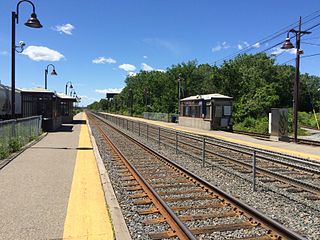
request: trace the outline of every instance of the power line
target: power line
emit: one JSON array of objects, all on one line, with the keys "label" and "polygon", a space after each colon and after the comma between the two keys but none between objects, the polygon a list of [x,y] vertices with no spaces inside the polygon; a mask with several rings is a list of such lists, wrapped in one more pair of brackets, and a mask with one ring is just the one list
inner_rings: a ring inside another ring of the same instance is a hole
[{"label": "power line", "polygon": [[[265,44],[288,32],[288,29],[297,27],[298,25],[298,20],[294,23],[290,24],[290,25],[280,29],[280,30],[258,41],[254,44],[252,44],[232,54],[230,54],[223,58],[216,61],[214,63],[218,63],[236,56],[240,54],[242,54],[246,53],[255,48],[258,42],[261,45]],[[318,10],[310,14],[305,17],[302,25],[305,25],[310,22],[320,17],[320,10]],[[282,44],[283,41],[280,42],[260,52],[265,52],[281,44]],[[320,23],[308,29],[309,30],[314,28],[320,25]],[[315,15],[316,13],[317,15],[311,18],[311,16]],[[289,38],[292,39],[293,37]],[[307,19],[310,18],[312,19]]]},{"label": "power line", "polygon": [[301,44],[302,43],[315,46],[320,46],[320,44],[311,43],[307,42],[302,42],[301,40]]},{"label": "power line", "polygon": [[[318,56],[320,55],[320,53],[315,53],[317,54],[312,54],[299,57],[302,58],[307,58],[311,57]],[[280,64],[281,65],[283,65],[290,62],[295,60],[297,58],[292,58],[294,59],[291,59]]]}]

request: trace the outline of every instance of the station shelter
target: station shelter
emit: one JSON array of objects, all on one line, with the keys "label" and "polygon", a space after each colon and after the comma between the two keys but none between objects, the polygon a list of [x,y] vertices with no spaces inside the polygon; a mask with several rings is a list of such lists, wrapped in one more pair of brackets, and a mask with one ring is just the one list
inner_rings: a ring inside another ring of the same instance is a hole
[{"label": "station shelter", "polygon": [[73,121],[73,115],[74,103],[78,102],[77,98],[70,96],[67,95],[63,93],[57,93],[58,98],[60,99],[61,109],[61,113],[62,123],[72,123]]},{"label": "station shelter", "polygon": [[61,94],[57,94],[56,92],[41,88],[36,88],[32,89],[21,89],[22,107],[22,117],[26,117],[38,115],[42,115],[42,129],[45,131],[55,131],[60,127],[62,123],[72,121],[73,102],[75,102],[77,98],[70,97],[66,97]]},{"label": "station shelter", "polygon": [[197,95],[188,97],[180,100],[180,107],[179,105],[180,112],[179,121],[179,125],[184,126],[196,128],[206,130],[223,130],[232,131],[232,99],[234,98],[216,93],[215,94]]}]

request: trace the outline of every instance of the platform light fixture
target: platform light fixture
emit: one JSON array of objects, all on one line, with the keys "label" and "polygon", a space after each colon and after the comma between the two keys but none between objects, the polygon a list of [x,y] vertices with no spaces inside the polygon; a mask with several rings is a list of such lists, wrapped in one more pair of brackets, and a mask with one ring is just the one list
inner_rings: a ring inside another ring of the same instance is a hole
[{"label": "platform light fixture", "polygon": [[36,15],[35,10],[35,5],[29,0],[22,0],[17,3],[16,10],[16,12],[12,12],[12,31],[11,52],[11,114],[12,118],[15,118],[15,66],[15,52],[17,51],[17,47],[18,48],[22,49],[19,52],[21,53],[25,44],[21,44],[21,42],[20,41],[20,46],[16,46],[16,26],[19,22],[19,7],[21,3],[26,2],[32,5],[33,10],[31,16],[27,21],[25,25],[32,28],[42,28],[42,26]]},{"label": "platform light fixture", "polygon": [[49,64],[49,66],[48,64],[45,70],[45,89],[47,89],[47,82],[48,70],[50,69],[48,69],[51,65],[53,69],[53,71],[52,69],[51,75],[56,76],[58,75],[56,71],[55,70],[55,66],[53,64]]},{"label": "platform light fixture", "polygon": [[297,143],[298,121],[298,115],[299,95],[299,91],[300,71],[300,57],[303,53],[303,52],[300,48],[300,43],[301,35],[309,34],[312,32],[305,31],[301,31],[301,23],[302,21],[300,16],[299,21],[298,30],[292,29],[288,30],[287,37],[281,48],[285,50],[292,49],[294,48],[294,46],[291,42],[289,37],[290,33],[294,33],[295,34],[296,42],[296,62],[295,75],[293,99],[293,124],[294,138],[294,142]]},{"label": "platform light fixture", "polygon": [[66,83],[65,90],[65,94],[68,95],[67,93],[68,87],[69,85],[69,89],[71,89],[72,91],[73,87],[72,83],[73,82],[69,81]]}]

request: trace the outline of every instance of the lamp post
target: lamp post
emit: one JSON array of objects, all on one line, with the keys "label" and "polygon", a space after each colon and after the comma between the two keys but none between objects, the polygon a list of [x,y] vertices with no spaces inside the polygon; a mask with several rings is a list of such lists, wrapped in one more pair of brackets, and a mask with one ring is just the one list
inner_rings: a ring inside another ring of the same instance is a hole
[{"label": "lamp post", "polygon": [[48,64],[45,70],[45,89],[47,89],[47,81],[48,69],[50,65],[51,67],[52,65],[53,69],[51,73],[51,75],[57,76],[57,72],[55,70],[55,66],[53,64],[49,64],[49,66]]},{"label": "lamp post", "polygon": [[18,24],[19,18],[19,7],[22,2],[26,2],[32,5],[33,11],[30,18],[29,18],[25,24],[27,26],[33,28],[42,28],[42,26],[40,22],[37,18],[37,16],[35,12],[35,7],[33,3],[31,1],[27,0],[23,0],[19,1],[16,7],[16,12],[12,12],[12,32],[11,53],[11,112],[12,118],[15,118],[15,57],[16,47],[20,47],[22,51],[25,44],[22,42],[20,42],[20,46],[16,46],[16,24]]},{"label": "lamp post", "polygon": [[180,80],[181,74],[179,74],[178,79],[178,113],[180,117],[180,104],[181,94],[180,90],[181,86],[181,78]]},{"label": "lamp post", "polygon": [[69,84],[70,84],[69,88],[72,89],[73,89],[72,83],[69,81],[66,83],[65,89],[65,93],[67,96],[67,89]]},{"label": "lamp post", "polygon": [[130,108],[130,116],[133,116],[133,92],[131,88],[129,90],[129,102],[130,106],[129,104]]},{"label": "lamp post", "polygon": [[296,62],[295,75],[293,99],[293,124],[294,138],[294,142],[297,142],[298,122],[298,115],[299,95],[299,88],[300,68],[300,55],[303,54],[303,50],[300,49],[300,43],[301,35],[309,34],[312,32],[305,31],[301,31],[301,16],[299,19],[299,23],[298,30],[292,29],[288,30],[287,37],[281,48],[282,49],[290,49],[294,48],[294,46],[291,42],[289,37],[289,33],[294,33],[296,38]]}]

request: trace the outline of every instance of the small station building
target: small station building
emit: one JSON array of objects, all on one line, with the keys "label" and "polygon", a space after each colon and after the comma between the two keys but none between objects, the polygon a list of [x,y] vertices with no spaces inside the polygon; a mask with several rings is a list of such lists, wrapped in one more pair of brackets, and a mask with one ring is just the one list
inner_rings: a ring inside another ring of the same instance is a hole
[{"label": "small station building", "polygon": [[60,127],[62,123],[67,123],[72,122],[73,118],[73,102],[76,102],[78,100],[75,98],[61,93],[57,94],[56,92],[41,88],[35,88],[33,89],[21,89],[22,107],[22,117],[26,117],[38,115],[42,115],[42,129],[45,131],[55,131]]},{"label": "small station building", "polygon": [[232,102],[233,98],[231,97],[215,93],[216,94],[211,94],[191,96],[180,100],[180,107],[179,125],[184,126],[196,128],[206,130],[223,130],[232,131]]}]

